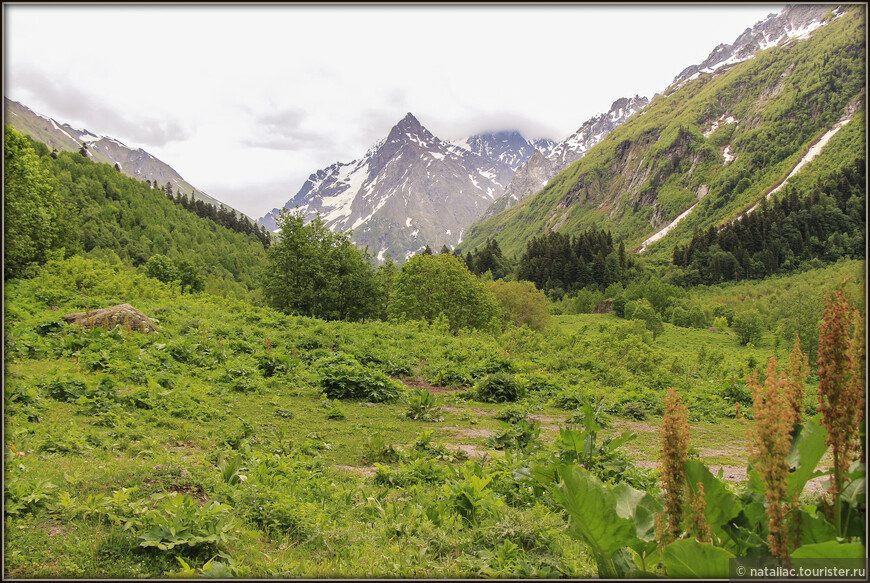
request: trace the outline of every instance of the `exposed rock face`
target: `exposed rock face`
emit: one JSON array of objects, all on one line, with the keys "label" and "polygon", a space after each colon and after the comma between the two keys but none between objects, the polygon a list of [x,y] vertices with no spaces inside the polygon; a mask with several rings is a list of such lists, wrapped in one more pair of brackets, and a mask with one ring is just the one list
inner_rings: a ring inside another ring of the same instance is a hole
[{"label": "exposed rock face", "polygon": [[610,298],[603,301],[596,306],[592,313],[597,314],[606,314],[612,312],[612,304],[615,298]]},{"label": "exposed rock face", "polygon": [[541,190],[553,176],[553,165],[541,152],[537,151],[517,170],[504,194],[489,207],[480,220],[485,220],[512,206],[529,194]]},{"label": "exposed rock face", "polygon": [[115,306],[107,308],[85,312],[72,313],[63,316],[63,320],[70,324],[76,324],[91,328],[101,327],[110,330],[119,326],[144,333],[152,333],[157,331],[152,320],[129,304],[120,304]]},{"label": "exposed rock face", "polygon": [[689,66],[677,75],[672,84],[676,86],[684,81],[692,79],[703,73],[711,73],[724,66],[735,64],[753,57],[758,51],[784,43],[793,38],[801,39],[807,37],[813,30],[823,25],[822,18],[833,10],[837,15],[842,11],[835,5],[805,5],[787,5],[779,14],[770,14],[766,19],[755,24],[752,28],[748,28],[731,44],[719,44],[701,64]]},{"label": "exposed rock face", "polygon": [[613,102],[609,111],[595,116],[585,122],[577,131],[548,151],[532,154],[525,163],[517,169],[503,195],[492,204],[482,216],[480,220],[485,220],[514,205],[524,198],[539,191],[560,172],[576,161],[634,114],[650,103],[647,98],[636,95],[630,98],[621,98]]},{"label": "exposed rock face", "polygon": [[[382,261],[388,254],[401,262],[427,245],[433,248],[458,245],[462,241],[463,233],[503,192],[517,168],[535,152],[549,147],[552,143],[545,140],[530,141],[513,131],[482,134],[457,142],[441,140],[424,127],[409,112],[390,132],[387,138],[374,145],[361,159],[348,163],[336,163],[311,175],[299,191],[283,208],[291,211],[298,208],[309,221],[319,213],[327,226],[334,231],[353,230],[352,239],[357,245],[365,246]],[[276,208],[257,221],[267,228],[275,231],[281,209]]]}]

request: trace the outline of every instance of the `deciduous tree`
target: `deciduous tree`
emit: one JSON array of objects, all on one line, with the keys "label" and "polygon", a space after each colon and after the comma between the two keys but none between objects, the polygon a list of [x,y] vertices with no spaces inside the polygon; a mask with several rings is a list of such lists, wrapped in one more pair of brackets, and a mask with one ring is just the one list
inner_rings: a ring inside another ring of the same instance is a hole
[{"label": "deciduous tree", "polygon": [[337,319],[357,320],[378,315],[379,304],[383,301],[375,275],[375,268],[368,253],[355,247],[347,233],[332,233],[319,216],[306,224],[302,211],[282,212],[278,220],[280,231],[278,241],[268,249],[266,265],[262,277],[263,287],[266,299],[274,307],[285,312],[332,320]]},{"label": "deciduous tree", "polygon": [[389,315],[394,318],[432,322],[442,313],[448,319],[451,330],[455,332],[464,327],[483,329],[492,327],[500,313],[498,304],[491,290],[468,270],[463,260],[452,255],[432,255],[420,254],[413,257],[403,266],[394,283],[389,303]]},{"label": "deciduous tree", "polygon": [[65,214],[61,199],[56,189],[56,183],[31,146],[27,137],[8,127],[5,134],[4,165],[4,246],[5,258],[4,279],[21,276],[30,265],[43,263],[59,253],[63,257],[64,234],[63,221]]}]

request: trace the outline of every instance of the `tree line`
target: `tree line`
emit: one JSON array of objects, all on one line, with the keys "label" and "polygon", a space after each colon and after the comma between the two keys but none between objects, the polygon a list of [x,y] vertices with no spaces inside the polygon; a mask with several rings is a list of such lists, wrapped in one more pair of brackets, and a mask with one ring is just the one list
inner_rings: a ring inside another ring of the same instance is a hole
[{"label": "tree line", "polygon": [[330,231],[319,216],[307,223],[301,211],[283,211],[278,219],[280,234],[268,250],[262,282],[265,299],[271,306],[284,312],[333,320],[422,320],[432,324],[442,323],[454,333],[463,328],[497,330],[511,323],[536,328],[546,327],[549,318],[548,302],[545,295],[528,282],[484,281],[469,270],[465,260],[445,247],[436,255],[428,246],[399,267],[390,260],[380,265],[368,251],[354,246],[348,233]]},{"label": "tree line", "polygon": [[688,245],[674,247],[672,263],[682,269],[678,277],[684,285],[712,284],[743,279],[760,279],[777,273],[795,270],[807,263],[834,262],[842,257],[865,258],[866,196],[865,158],[861,157],[827,175],[816,179],[810,191],[801,196],[795,189],[787,189],[785,195],[770,202],[765,199],[757,209],[719,229],[712,226],[704,232],[696,230]]},{"label": "tree line", "polygon": [[533,282],[538,288],[549,292],[554,299],[559,299],[567,293],[575,293],[583,288],[592,287],[603,289],[616,282],[626,283],[639,275],[641,268],[636,258],[626,253],[624,242],[615,247],[610,232],[592,227],[575,236],[552,231],[529,240],[516,270],[516,278]]},{"label": "tree line", "polygon": [[264,248],[268,248],[271,243],[271,233],[264,227],[252,222],[246,215],[238,214],[233,210],[223,205],[218,206],[196,198],[192,192],[190,198],[179,189],[174,195],[171,184],[167,182],[163,190],[168,199],[173,201],[180,206],[200,217],[208,219],[227,228],[240,233],[255,236],[262,244]]}]

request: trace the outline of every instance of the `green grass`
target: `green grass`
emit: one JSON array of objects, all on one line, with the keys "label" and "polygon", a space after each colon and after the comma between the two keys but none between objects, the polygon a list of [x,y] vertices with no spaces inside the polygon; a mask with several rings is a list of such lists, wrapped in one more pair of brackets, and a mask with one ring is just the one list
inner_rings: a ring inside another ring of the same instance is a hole
[{"label": "green grass", "polygon": [[[741,467],[747,462],[736,446],[746,441],[744,422],[730,418],[734,407],[722,395],[723,383],[763,364],[774,348],[770,335],[755,347],[740,346],[731,334],[668,326],[654,342],[614,315],[557,316],[547,332],[513,331],[500,336],[464,331],[455,336],[424,324],[321,322],[204,294],[188,296],[120,268],[75,262],[46,268],[36,279],[7,284],[5,469],[7,504],[32,498],[22,511],[6,515],[5,575],[23,578],[157,578],[185,572],[179,557],[194,569],[212,568],[240,576],[472,578],[486,576],[586,578],[596,573],[595,562],[566,531],[565,517],[547,493],[520,478],[531,465],[552,459],[559,430],[582,400],[599,401],[616,421],[601,439],[627,427],[640,431],[622,451],[640,467],[657,461],[661,402],[669,386],[677,386],[692,405],[692,444],[707,463]],[[344,400],[337,404],[345,419],[332,419],[320,387],[323,357],[343,352],[364,366],[410,382],[438,372],[464,379],[454,390],[436,393],[443,402],[442,421],[416,421],[404,417],[405,403]],[[220,543],[164,550],[141,547],[144,520],[167,502],[156,495],[191,495],[197,508],[216,502],[230,506],[230,539]],[[491,449],[488,440],[509,426],[494,415],[512,405],[477,402],[473,384],[499,367],[508,369],[529,392],[518,404],[542,421],[539,447],[525,454]],[[51,326],[64,313],[125,301],[159,319],[158,334],[90,332],[71,326]],[[474,473],[493,478],[482,494],[494,507],[473,524],[460,518],[449,488],[466,486]],[[392,448],[394,462],[368,460],[377,437]],[[401,486],[377,483],[376,471],[409,481]],[[131,499],[116,508],[104,501],[127,488]],[[632,468],[631,479],[642,479],[653,470]],[[233,476],[222,472],[233,459],[239,463]],[[461,445],[472,450],[467,461],[455,452]],[[414,445],[431,431],[428,450]],[[624,419],[626,409],[646,419]],[[262,363],[278,368],[269,377]],[[709,294],[733,294],[727,287]]]}]

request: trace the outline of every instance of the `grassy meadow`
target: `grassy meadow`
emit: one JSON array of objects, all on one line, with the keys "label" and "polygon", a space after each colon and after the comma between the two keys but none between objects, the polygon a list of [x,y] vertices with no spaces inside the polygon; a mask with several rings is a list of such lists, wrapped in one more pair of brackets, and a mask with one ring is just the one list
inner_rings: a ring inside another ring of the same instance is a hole
[{"label": "grassy meadow", "polygon": [[[791,347],[768,331],[757,344],[741,345],[730,330],[691,329],[667,325],[654,340],[644,327],[611,314],[556,316],[544,332],[510,328],[500,336],[466,329],[452,335],[444,323],[344,323],[289,316],[238,300],[184,293],[126,267],[74,258],[48,264],[34,279],[9,281],[5,293],[5,576],[17,578],[215,576],[280,577],[592,577],[599,571],[587,545],[566,529],[567,516],[545,481],[535,479],[536,467],[581,459],[602,481],[657,492],[664,394],[677,387],[689,404],[692,456],[724,471],[727,487],[737,493],[745,484],[751,400],[744,378],[774,355],[785,358]],[[699,291],[700,302],[748,302],[773,305],[792,286],[811,284],[831,288],[864,266],[853,261],[760,287],[728,286]],[[61,315],[127,302],[156,321],[156,334],[67,325]],[[811,375],[806,388],[806,409],[813,412],[819,380]],[[368,398],[336,398],[361,386],[377,386]],[[590,450],[572,445],[571,436],[582,435]],[[512,394],[514,400],[499,402],[497,394]]]}]

